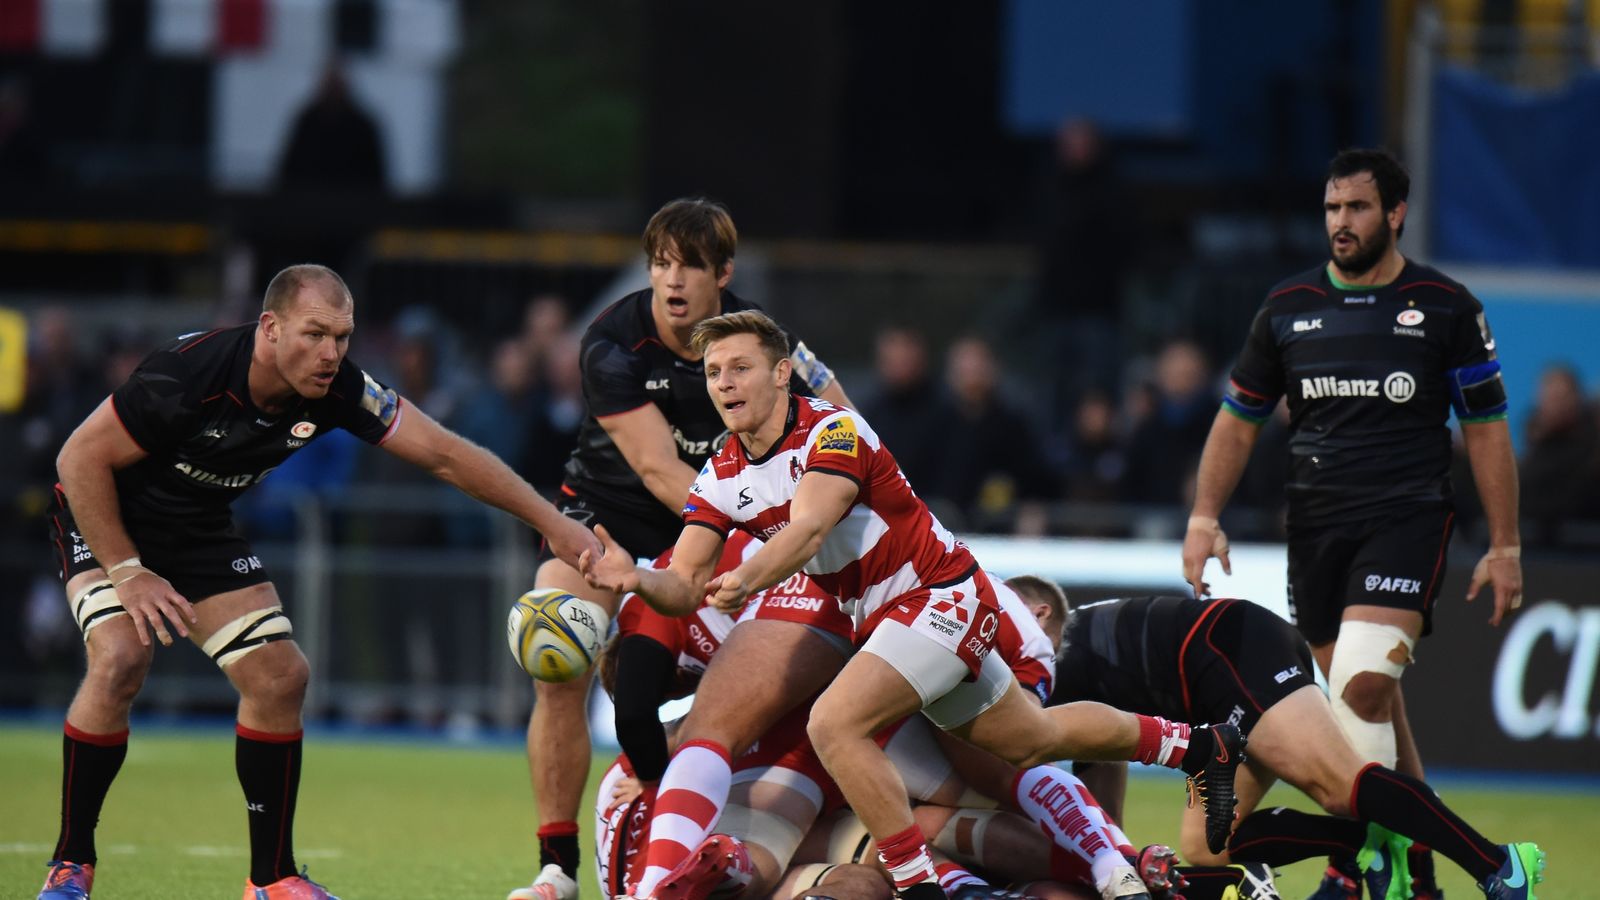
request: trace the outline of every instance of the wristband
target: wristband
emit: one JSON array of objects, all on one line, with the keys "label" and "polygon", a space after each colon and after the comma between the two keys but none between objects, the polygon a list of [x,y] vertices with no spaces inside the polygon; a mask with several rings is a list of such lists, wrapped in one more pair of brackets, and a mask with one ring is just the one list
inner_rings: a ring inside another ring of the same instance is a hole
[{"label": "wristband", "polygon": [[119,587],[124,584],[143,574],[153,574],[151,570],[142,566],[129,567],[133,570],[120,579],[109,579],[114,587]]},{"label": "wristband", "polygon": [[1508,559],[1519,559],[1521,548],[1519,544],[1514,546],[1495,548],[1491,548],[1483,557],[1484,560]]},{"label": "wristband", "polygon": [[137,556],[133,556],[128,558],[109,567],[106,570],[107,577],[124,568],[134,567],[143,568],[141,559]]},{"label": "wristband", "polygon": [[1197,528],[1215,529],[1219,527],[1219,523],[1218,518],[1194,515],[1191,515],[1188,520],[1186,528],[1190,530]]}]

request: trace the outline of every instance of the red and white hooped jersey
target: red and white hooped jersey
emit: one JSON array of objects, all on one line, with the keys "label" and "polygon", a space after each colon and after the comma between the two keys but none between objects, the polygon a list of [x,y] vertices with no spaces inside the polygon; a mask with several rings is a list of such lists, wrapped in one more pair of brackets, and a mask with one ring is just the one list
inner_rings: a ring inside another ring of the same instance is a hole
[{"label": "red and white hooped jersey", "polygon": [[1033,614],[1015,591],[999,579],[991,576],[995,591],[1000,599],[1002,612],[994,649],[1012,670],[1022,687],[1039,697],[1041,703],[1048,703],[1053,689],[1055,674],[1055,649]]},{"label": "red and white hooped jersey", "polygon": [[766,540],[788,525],[791,500],[804,473],[818,470],[855,481],[860,491],[844,517],[830,530],[818,552],[802,569],[854,619],[858,640],[864,637],[891,600],[918,588],[961,581],[977,567],[972,554],[939,521],[915,494],[889,451],[857,412],[816,399],[791,396],[785,432],[762,458],[751,459],[740,440],[730,440],[701,470],[682,513],[687,524],[703,525],[725,535],[736,529]]}]

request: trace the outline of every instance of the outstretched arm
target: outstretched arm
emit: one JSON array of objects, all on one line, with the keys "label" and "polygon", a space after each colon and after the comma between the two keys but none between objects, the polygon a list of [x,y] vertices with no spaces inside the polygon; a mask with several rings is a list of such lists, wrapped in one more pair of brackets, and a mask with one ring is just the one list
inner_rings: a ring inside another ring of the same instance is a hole
[{"label": "outstretched arm", "polygon": [[556,555],[570,565],[576,566],[580,554],[586,551],[600,552],[599,540],[579,523],[564,516],[548,501],[493,453],[445,428],[411,404],[394,432],[381,446],[396,456],[420,467],[478,500],[501,509],[517,517],[543,535]]},{"label": "outstretched arm", "polygon": [[790,523],[769,540],[748,560],[705,585],[712,604],[724,611],[737,610],[751,594],[784,580],[799,570],[816,555],[827,535],[849,510],[859,491],[856,481],[827,470],[812,470],[802,476],[790,505]]},{"label": "outstretched arm", "polygon": [[604,554],[597,557],[587,550],[580,556],[578,568],[591,586],[616,593],[634,592],[660,613],[670,616],[686,616],[697,608],[721,552],[723,536],[715,530],[697,525],[687,525],[674,546],[671,562],[665,569],[637,566],[631,555],[617,543],[604,526],[597,526],[595,532],[604,545]]},{"label": "outstretched arm", "polygon": [[1490,534],[1490,549],[1475,568],[1467,596],[1470,602],[1485,584],[1493,584],[1494,608],[1490,622],[1498,627],[1508,612],[1519,607],[1522,600],[1522,572],[1520,560],[1519,499],[1519,484],[1508,424],[1504,419],[1482,422],[1462,422],[1461,429],[1475,483],[1483,505]]}]

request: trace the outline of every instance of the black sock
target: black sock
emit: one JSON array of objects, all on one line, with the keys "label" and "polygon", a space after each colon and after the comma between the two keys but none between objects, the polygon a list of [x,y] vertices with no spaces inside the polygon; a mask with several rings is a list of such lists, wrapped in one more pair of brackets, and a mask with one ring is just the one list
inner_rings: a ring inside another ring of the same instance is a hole
[{"label": "black sock", "polygon": [[1228,887],[1238,887],[1243,873],[1238,869],[1225,866],[1179,866],[1176,870],[1188,880],[1188,886],[1183,889],[1182,894],[1183,900],[1222,900]]},{"label": "black sock", "polygon": [[1409,871],[1412,877],[1412,885],[1413,893],[1435,893],[1439,891],[1437,884],[1432,849],[1423,844],[1418,843],[1413,845],[1408,852]]},{"label": "black sock", "polygon": [[556,822],[540,827],[537,834],[539,845],[539,864],[541,869],[550,864],[559,865],[564,873],[575,880],[580,859],[578,841],[578,827],[576,822]]},{"label": "black sock", "polygon": [[945,900],[948,896],[941,886],[937,882],[925,881],[898,889],[897,896],[903,900]]},{"label": "black sock", "polygon": [[84,732],[67,723],[64,728],[63,745],[63,769],[60,831],[52,859],[92,866],[96,861],[95,830],[105,797],[126,756],[128,733],[126,729],[114,734],[98,735]]},{"label": "black sock", "polygon": [[284,734],[262,733],[237,725],[236,730],[236,772],[246,799],[251,849],[251,882],[261,888],[283,878],[297,874],[293,851],[293,824],[302,760],[302,733]]},{"label": "black sock", "polygon": [[1355,813],[1364,820],[1375,822],[1391,831],[1427,845],[1455,862],[1480,882],[1497,871],[1504,862],[1505,854],[1501,848],[1485,838],[1445,806],[1426,784],[1409,776],[1374,764],[1364,769],[1358,777],[1353,795]]},{"label": "black sock", "polygon": [[1357,861],[1357,850],[1337,852],[1329,855],[1328,860],[1329,868],[1338,872],[1358,885],[1362,883],[1363,877],[1362,869]]},{"label": "black sock", "polygon": [[1236,862],[1261,862],[1276,867],[1326,854],[1344,852],[1352,857],[1365,843],[1368,826],[1356,820],[1324,815],[1314,815],[1283,807],[1255,811],[1239,823],[1229,842],[1228,849],[1230,858]]},{"label": "black sock", "polygon": [[1202,771],[1211,758],[1215,747],[1214,733],[1210,726],[1198,726],[1191,729],[1188,745],[1178,767],[1187,774],[1193,776]]}]

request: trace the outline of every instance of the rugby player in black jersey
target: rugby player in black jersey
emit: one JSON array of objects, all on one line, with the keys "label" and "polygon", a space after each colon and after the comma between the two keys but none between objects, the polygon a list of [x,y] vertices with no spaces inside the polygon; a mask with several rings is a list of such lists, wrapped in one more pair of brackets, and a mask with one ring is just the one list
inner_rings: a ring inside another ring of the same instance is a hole
[{"label": "rugby player in black jersey", "polygon": [[329,894],[295,869],[292,834],[302,748],[301,710],[309,671],[266,569],[232,523],[230,503],[308,441],[341,427],[470,494],[517,516],[542,533],[558,556],[570,559],[599,545],[589,530],[563,515],[494,455],[445,429],[345,357],[354,327],[354,301],[340,276],[323,266],[297,264],[278,273],[267,288],[261,315],[255,323],[184,336],[156,351],[68,437],[57,460],[60,482],[52,531],[71,606],[85,640],[88,671],[66,715],[60,833],[41,898],[89,897],[96,860],[94,831],[103,800],[127,752],[129,710],[153,658],[152,634],[164,646],[186,636],[214,659],[239,692],[235,766],[247,803],[251,858],[245,900],[318,899]]},{"label": "rugby player in black jersey", "polygon": [[[1217,521],[1242,472],[1261,426],[1284,397],[1290,414],[1288,505],[1288,587],[1291,612],[1329,683],[1334,715],[1361,756],[1420,778],[1424,775],[1406,719],[1399,681],[1418,639],[1428,634],[1452,530],[1450,409],[1454,408],[1488,523],[1490,547],[1475,569],[1466,599],[1492,584],[1494,599],[1490,623],[1497,625],[1520,604],[1522,587],[1516,470],[1506,418],[1507,401],[1493,340],[1480,303],[1465,287],[1436,270],[1402,257],[1397,244],[1405,223],[1410,176],[1393,156],[1382,150],[1348,150],[1333,158],[1323,203],[1330,262],[1285,281],[1270,291],[1251,328],[1202,454],[1183,553],[1184,578],[1203,596],[1205,563],[1213,555],[1230,572],[1226,538]],[[1359,898],[1353,865],[1335,859],[1317,900]],[[1418,896],[1432,897],[1431,859],[1421,850],[1415,856]]]},{"label": "rugby player in black jersey", "polygon": [[[701,357],[689,344],[694,326],[714,315],[757,308],[726,289],[733,275],[737,233],[731,216],[722,205],[705,199],[680,199],[665,204],[648,222],[642,238],[651,286],[619,299],[590,325],[582,340],[580,362],[587,415],[567,466],[559,506],[564,513],[587,526],[602,525],[634,558],[654,558],[673,545],[684,527],[679,512],[701,467],[728,436],[708,393]],[[539,872],[532,885],[511,892],[508,900],[576,900],[577,817],[592,758],[586,714],[589,678],[562,684],[538,682],[527,734],[529,762],[538,813]],[[748,710],[791,705],[826,684],[843,663],[847,649],[796,623],[754,622],[738,629],[719,653],[719,664],[701,687],[701,696],[717,696],[719,709]],[[848,400],[826,366],[792,333],[793,391],[844,405]],[[535,584],[570,591],[616,613],[620,596],[591,588],[565,556],[542,563]],[[708,737],[726,729],[705,720],[710,705],[701,703],[688,731]],[[667,760],[633,760],[643,782],[660,778]],[[767,679],[746,678],[748,652],[771,674]],[[731,733],[718,741],[738,744]]]},{"label": "rugby player in black jersey", "polygon": [[[1184,817],[1180,847],[1188,862],[1219,866],[1242,861],[1281,865],[1335,849],[1353,854],[1365,848],[1382,863],[1368,866],[1365,879],[1372,897],[1411,896],[1405,842],[1390,833],[1426,843],[1465,869],[1494,900],[1534,898],[1533,886],[1542,879],[1543,854],[1534,843],[1494,844],[1449,810],[1427,784],[1360,756],[1334,719],[1329,702],[1313,679],[1310,650],[1290,624],[1264,607],[1244,600],[1143,597],[1078,604],[1069,612],[1051,704],[1093,700],[1144,714],[1187,720],[1235,723],[1249,738],[1247,757],[1233,781],[1241,820],[1222,855],[1207,853],[1203,817],[1193,808]],[[1313,816],[1283,808],[1250,814],[1277,777],[1295,785],[1333,815]],[[1109,810],[1120,810],[1124,781],[1104,781],[1092,771],[1080,775]],[[1184,896],[1204,896],[1211,876],[1201,870],[1182,870],[1194,886]],[[1369,833],[1368,822],[1382,827]]]}]

